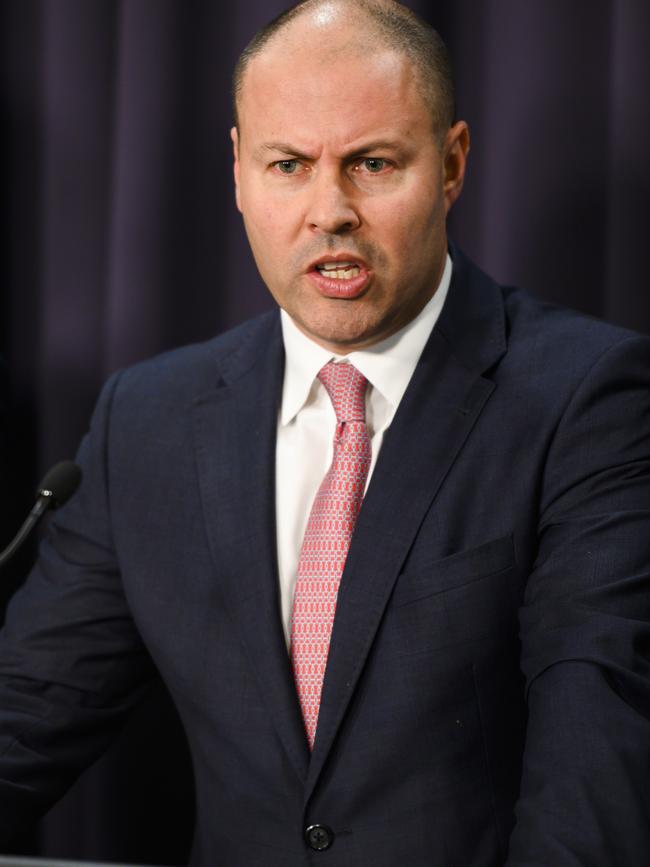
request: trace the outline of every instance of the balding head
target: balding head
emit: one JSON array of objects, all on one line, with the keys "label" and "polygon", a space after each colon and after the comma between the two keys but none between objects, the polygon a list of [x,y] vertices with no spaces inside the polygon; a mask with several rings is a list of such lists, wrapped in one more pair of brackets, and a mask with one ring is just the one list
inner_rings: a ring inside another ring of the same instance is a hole
[{"label": "balding head", "polygon": [[275,52],[297,57],[308,53],[315,63],[326,63],[346,54],[361,55],[382,50],[397,53],[408,58],[419,90],[431,114],[435,132],[442,139],[454,120],[454,89],[447,50],[439,35],[432,27],[403,5],[392,0],[304,0],[283,13],[256,34],[239,58],[233,74],[233,101],[235,124],[239,130],[241,123],[241,103],[248,67],[255,58],[265,52]]}]

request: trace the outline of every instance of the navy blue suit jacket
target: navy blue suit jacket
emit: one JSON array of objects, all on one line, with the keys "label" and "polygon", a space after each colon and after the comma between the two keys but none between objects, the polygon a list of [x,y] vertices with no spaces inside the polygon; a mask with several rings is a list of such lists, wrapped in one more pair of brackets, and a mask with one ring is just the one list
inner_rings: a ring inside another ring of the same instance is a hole
[{"label": "navy blue suit jacket", "polygon": [[[4,836],[51,803],[107,744],[151,678],[161,674],[175,702],[190,742],[197,793],[197,831],[192,863],[216,867],[365,867],[578,867],[641,867],[649,862],[650,672],[650,340],[540,303],[518,291],[503,290],[456,252],[450,294],[384,442],[356,527],[340,589],[313,756],[307,747],[280,620],[274,517],[275,434],[283,372],[283,348],[277,311],[204,344],[174,351],[114,376],[106,386],[79,455],[85,478],[78,494],[53,520],[36,569],[12,603],[0,650],[0,828]],[[302,838],[304,827],[324,822],[335,834],[330,849],[313,853]]]}]

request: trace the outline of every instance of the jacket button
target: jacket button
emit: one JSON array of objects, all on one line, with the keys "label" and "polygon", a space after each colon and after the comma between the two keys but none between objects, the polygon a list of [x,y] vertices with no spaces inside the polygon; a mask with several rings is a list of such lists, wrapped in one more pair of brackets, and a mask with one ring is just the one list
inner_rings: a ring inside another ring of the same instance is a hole
[{"label": "jacket button", "polygon": [[312,849],[318,851],[322,851],[328,849],[332,844],[334,840],[334,833],[328,826],[320,824],[314,824],[306,828],[304,834],[307,845]]}]

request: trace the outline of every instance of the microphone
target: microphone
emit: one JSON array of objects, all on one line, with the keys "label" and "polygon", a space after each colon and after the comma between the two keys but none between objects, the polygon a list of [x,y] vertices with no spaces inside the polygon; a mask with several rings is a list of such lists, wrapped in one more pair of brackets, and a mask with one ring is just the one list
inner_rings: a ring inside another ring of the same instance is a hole
[{"label": "microphone", "polygon": [[76,491],[81,481],[82,475],[81,469],[72,461],[66,460],[56,464],[45,475],[36,491],[36,502],[25,521],[12,541],[0,555],[0,569],[4,566],[20,548],[28,536],[48,509],[55,509],[65,504]]}]

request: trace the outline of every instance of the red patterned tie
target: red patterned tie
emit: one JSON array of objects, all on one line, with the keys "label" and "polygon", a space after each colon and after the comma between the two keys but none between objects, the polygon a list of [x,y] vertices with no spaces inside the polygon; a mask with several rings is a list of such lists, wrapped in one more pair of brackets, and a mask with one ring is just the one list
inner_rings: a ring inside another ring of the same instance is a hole
[{"label": "red patterned tie", "polygon": [[316,731],[321,693],[337,599],[338,590],[356,520],[361,506],[371,458],[371,447],[365,421],[365,393],[368,380],[350,363],[329,363],[317,374],[331,398],[337,420],[332,463],[321,484],[312,506],[299,558],[293,610],[291,636],[291,661],[310,748],[313,748]]}]

